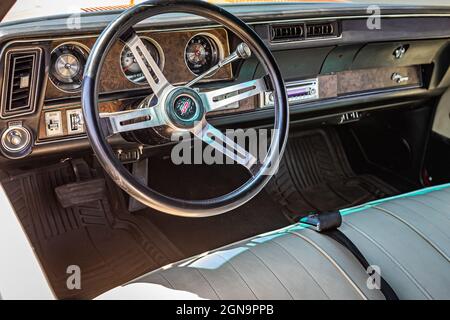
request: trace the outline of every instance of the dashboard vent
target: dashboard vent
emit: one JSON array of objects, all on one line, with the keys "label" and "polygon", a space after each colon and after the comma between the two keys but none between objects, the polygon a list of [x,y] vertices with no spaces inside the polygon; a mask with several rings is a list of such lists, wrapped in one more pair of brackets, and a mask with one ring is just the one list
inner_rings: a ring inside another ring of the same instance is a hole
[{"label": "dashboard vent", "polygon": [[271,41],[290,41],[301,40],[304,36],[304,26],[305,25],[302,24],[298,25],[275,25],[271,26]]},{"label": "dashboard vent", "polygon": [[337,21],[329,21],[331,22],[313,23],[305,23],[272,25],[270,27],[270,38],[271,42],[282,42],[297,41],[317,39],[330,38],[339,36],[339,30]]},{"label": "dashboard vent", "polygon": [[41,56],[41,52],[40,49],[34,49],[21,51],[13,50],[8,52],[6,56],[5,73],[2,98],[2,117],[5,118],[26,114],[33,112],[35,108],[36,87],[38,78],[38,68]]},{"label": "dashboard vent", "polygon": [[306,37],[309,38],[319,38],[332,37],[337,36],[336,32],[337,26],[335,26],[335,22],[330,22],[326,23],[322,23],[308,24],[306,26],[307,33]]}]

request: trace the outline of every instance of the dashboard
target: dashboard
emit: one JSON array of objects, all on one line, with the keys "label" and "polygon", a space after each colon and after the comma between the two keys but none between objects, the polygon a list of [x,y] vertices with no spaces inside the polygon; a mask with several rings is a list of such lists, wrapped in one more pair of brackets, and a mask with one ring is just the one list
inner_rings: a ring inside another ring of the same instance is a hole
[{"label": "dashboard", "polygon": [[[80,105],[83,71],[90,52],[97,38],[94,34],[72,37],[58,37],[35,39],[31,42],[18,40],[9,42],[3,49],[4,55],[4,85],[13,82],[12,86],[3,90],[12,92],[10,96],[2,96],[2,119],[15,119],[31,114],[35,114],[37,94],[41,85],[44,93],[43,105],[35,133],[19,130],[15,136],[7,136],[6,141],[17,140],[22,135],[35,140],[33,144],[37,145],[64,140],[71,140],[86,137],[82,111]],[[169,81],[176,85],[186,83],[215,65],[230,53],[228,33],[224,28],[197,28],[193,30],[150,32],[140,30],[139,35]],[[141,70],[127,45],[119,40],[112,47],[106,56],[100,76],[99,93],[104,98],[99,104],[99,113],[117,112],[136,107],[149,93],[150,89]],[[227,65],[200,81],[204,83],[233,80],[232,66]],[[22,158],[24,153],[15,151],[9,147],[3,155],[10,158]],[[12,126],[18,128],[22,125],[11,120]],[[22,58],[29,59],[21,62]],[[41,84],[42,73],[44,80]],[[21,98],[27,94],[26,99]]]},{"label": "dashboard", "polygon": [[[347,4],[319,5],[321,10],[311,10],[311,6],[295,4],[267,5],[231,6],[227,8],[249,24],[272,51],[284,76],[290,105],[292,122],[303,121],[342,123],[357,121],[374,110],[383,109],[421,102],[440,95],[450,84],[449,64],[450,8],[430,9],[411,7],[389,7],[384,10],[383,27],[379,30],[368,30],[366,23],[367,14],[363,7]],[[2,88],[0,122],[0,162],[21,161],[47,155],[66,156],[75,151],[89,150],[81,108],[81,88],[84,66],[98,35],[104,26],[119,13],[103,13],[83,16],[85,22],[81,30],[70,30],[63,26],[65,17],[55,17],[42,22],[28,21],[0,25],[0,72]],[[137,28],[138,33],[167,78],[173,84],[187,83],[231,53],[240,42],[237,37],[218,25],[190,17],[169,16]],[[114,112],[136,108],[151,92],[131,52],[125,44],[119,41],[111,47],[104,61],[99,83],[99,113]],[[243,125],[269,125],[273,116],[271,92],[262,94],[228,106],[209,115],[211,122],[218,126]],[[261,77],[265,73],[256,59],[252,58],[225,66],[197,84],[200,90],[210,90],[221,84],[233,84]],[[116,137],[113,142],[119,149],[136,147],[128,137]],[[156,132],[148,143],[149,147],[167,144]]]}]

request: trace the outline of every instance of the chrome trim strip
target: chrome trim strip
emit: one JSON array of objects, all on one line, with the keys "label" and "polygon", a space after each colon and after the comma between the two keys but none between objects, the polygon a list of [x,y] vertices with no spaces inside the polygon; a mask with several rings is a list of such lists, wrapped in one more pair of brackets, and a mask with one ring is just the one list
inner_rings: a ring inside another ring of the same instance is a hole
[{"label": "chrome trim strip", "polygon": [[[413,18],[450,17],[450,13],[445,13],[443,14],[387,14],[373,15],[369,14],[365,15],[341,15],[322,17],[299,18],[287,19],[278,19],[263,21],[254,21],[246,22],[247,24],[252,26],[269,24],[276,23],[306,22],[313,21],[340,20],[344,20],[367,19],[368,17],[375,18]],[[162,29],[153,29],[150,31],[159,32],[171,32],[176,31],[195,30],[207,28],[220,28],[221,25],[213,23],[213,24],[205,26],[179,27],[168,28]]]},{"label": "chrome trim strip", "polygon": [[339,36],[336,36],[327,38],[305,39],[293,40],[283,41],[279,41],[273,42],[269,40],[267,41],[269,42],[271,47],[275,47],[279,45],[284,45],[292,43],[294,44],[297,43],[304,43],[320,41],[340,40],[343,38],[341,33]]},{"label": "chrome trim strip", "polygon": [[62,136],[58,139],[40,140],[36,140],[34,144],[34,146],[37,146],[51,144],[61,142],[68,142],[74,140],[87,139],[87,135],[85,134],[80,134],[82,135],[72,136]]},{"label": "chrome trim strip", "polygon": [[373,18],[400,18],[429,17],[450,17],[450,13],[445,14],[392,14],[382,15],[384,14],[376,15],[369,14],[365,15],[341,16],[317,17],[307,18],[289,19],[283,20],[284,19],[276,20],[272,20],[261,22],[249,22],[246,24],[255,25],[260,25],[276,23],[280,23],[303,22],[315,21],[334,20],[342,20],[349,19],[347,20],[362,19],[367,19],[368,17]]},{"label": "chrome trim strip", "polygon": [[422,84],[412,84],[410,85],[406,85],[397,87],[393,87],[384,89],[376,89],[376,90],[353,93],[346,94],[335,97],[333,97],[330,99],[336,98],[340,99],[352,97],[350,98],[356,98],[374,94],[385,93],[395,92],[400,91],[414,89],[421,88],[425,89]]}]

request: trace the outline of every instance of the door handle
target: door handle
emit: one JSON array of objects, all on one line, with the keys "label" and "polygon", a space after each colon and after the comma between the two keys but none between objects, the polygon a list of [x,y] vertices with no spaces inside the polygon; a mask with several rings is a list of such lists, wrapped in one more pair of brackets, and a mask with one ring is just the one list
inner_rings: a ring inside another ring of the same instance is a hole
[{"label": "door handle", "polygon": [[391,79],[397,83],[400,83],[398,84],[409,81],[409,77],[407,76],[403,76],[400,74],[396,72],[392,74]]}]

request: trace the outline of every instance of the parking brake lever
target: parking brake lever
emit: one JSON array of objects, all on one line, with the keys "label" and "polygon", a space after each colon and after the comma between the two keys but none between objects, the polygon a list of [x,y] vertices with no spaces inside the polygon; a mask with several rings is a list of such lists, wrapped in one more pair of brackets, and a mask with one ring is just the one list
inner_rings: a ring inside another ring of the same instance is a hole
[{"label": "parking brake lever", "polygon": [[209,69],[200,75],[189,82],[184,86],[189,87],[190,87],[202,79],[214,73],[219,69],[226,65],[231,63],[239,59],[248,59],[251,55],[251,51],[247,44],[246,44],[242,42],[237,47],[235,51],[220,61],[214,66]]}]

